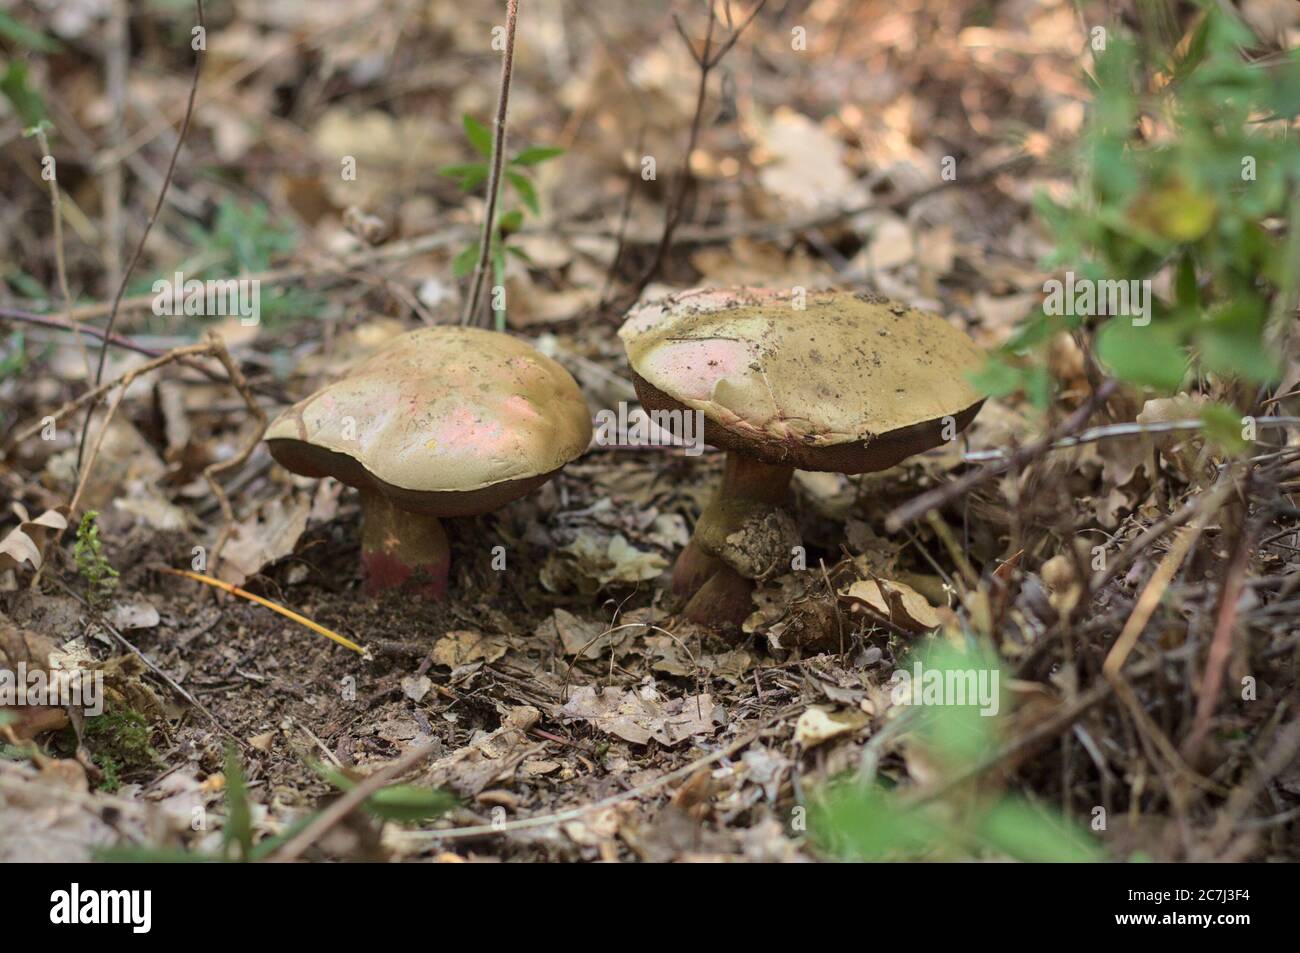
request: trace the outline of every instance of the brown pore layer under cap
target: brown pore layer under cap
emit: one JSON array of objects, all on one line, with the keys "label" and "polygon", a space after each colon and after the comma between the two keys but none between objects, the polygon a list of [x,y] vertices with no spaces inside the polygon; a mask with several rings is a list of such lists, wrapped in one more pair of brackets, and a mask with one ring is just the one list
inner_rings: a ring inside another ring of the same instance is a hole
[{"label": "brown pore layer under cap", "polygon": [[[918,423],[874,437],[868,441],[836,444],[822,447],[734,432],[705,416],[704,439],[706,443],[719,449],[736,452],[769,464],[789,466],[799,470],[857,474],[887,469],[914,455],[934,448],[943,444],[944,417]],[[647,411],[692,411],[633,373],[633,383],[640,401]],[[984,404],[982,400],[952,416],[956,432],[964,431]],[[676,417],[666,417],[666,427],[672,432]]]}]

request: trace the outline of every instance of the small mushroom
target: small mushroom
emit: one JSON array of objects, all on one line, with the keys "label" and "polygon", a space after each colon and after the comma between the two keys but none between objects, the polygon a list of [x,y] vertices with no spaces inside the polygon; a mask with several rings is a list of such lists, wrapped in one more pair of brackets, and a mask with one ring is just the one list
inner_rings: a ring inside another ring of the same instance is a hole
[{"label": "small mushroom", "polygon": [[441,600],[447,587],[450,553],[440,518],[475,515],[492,511],[542,485],[587,448],[592,434],[591,415],[576,382],[565,369],[524,342],[503,333],[462,327],[429,327],[399,336],[341,378],[284,411],[270,426],[265,437],[272,456],[288,470],[311,477],[331,476],[359,490],[363,517],[362,562],[370,594],[413,581],[422,595]]},{"label": "small mushroom", "polygon": [[965,376],[982,362],[974,342],[943,319],[873,295],[835,292],[792,293],[765,289],[737,288],[689,290],[634,310],[620,329],[640,399],[648,412],[669,412],[657,422],[668,429],[677,429],[672,412],[701,412],[706,442],[727,451],[723,482],[699,519],[692,539],[673,567],[673,593],[686,599],[685,616],[713,627],[742,622],[751,610],[752,581],[786,570],[799,539],[795,524],[783,508],[794,469],[854,474],[884,469],[951,439],[973,419],[984,400]]}]

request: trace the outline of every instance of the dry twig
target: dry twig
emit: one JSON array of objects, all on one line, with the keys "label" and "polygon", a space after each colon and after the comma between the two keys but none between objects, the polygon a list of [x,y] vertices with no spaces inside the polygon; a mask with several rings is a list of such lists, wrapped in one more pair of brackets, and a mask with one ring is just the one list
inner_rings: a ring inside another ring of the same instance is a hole
[{"label": "dry twig", "polygon": [[518,0],[507,0],[506,45],[503,55],[501,76],[494,125],[486,204],[479,251],[461,324],[473,324],[476,320],[481,298],[482,289],[491,256],[492,242],[503,169],[509,94],[512,75],[518,6]]},{"label": "dry twig", "polygon": [[[174,174],[178,158],[190,126],[206,47],[206,27],[202,0],[195,0],[201,41],[195,50],[195,64],[185,113],[155,206],[122,277],[111,306],[103,340],[107,342],[111,339],[128,282],[143,253],[148,237],[163,207],[168,189]],[[94,399],[87,412],[78,444],[77,467],[82,468],[86,440],[97,399]],[[98,388],[102,381],[108,350],[107,343],[101,349],[93,386]]]}]

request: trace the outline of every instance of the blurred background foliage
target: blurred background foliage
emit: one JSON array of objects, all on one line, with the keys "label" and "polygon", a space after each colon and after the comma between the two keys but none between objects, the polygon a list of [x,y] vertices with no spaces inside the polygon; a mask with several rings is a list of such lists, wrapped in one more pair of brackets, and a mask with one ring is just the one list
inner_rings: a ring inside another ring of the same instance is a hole
[{"label": "blurred background foliage", "polygon": [[[1105,319],[1037,312],[1012,336],[981,377],[994,395],[1023,390],[1042,407],[1052,398],[1045,349],[1061,331],[1096,333],[1096,355],[1109,372],[1133,384],[1169,394],[1208,375],[1252,385],[1276,383],[1282,367],[1276,337],[1294,307],[1300,235],[1288,228],[1300,199],[1300,147],[1290,126],[1300,111],[1300,60],[1291,52],[1253,62],[1241,55],[1252,39],[1242,23],[1208,2],[1201,22],[1188,40],[1169,48],[1156,32],[1135,35],[1116,28],[1097,35],[1105,47],[1096,51],[1095,101],[1075,156],[1080,189],[1068,203],[1041,196],[1036,207],[1056,247],[1045,266],[1096,282],[1151,280],[1155,291],[1149,325],[1122,316]],[[1236,400],[1240,412],[1252,411],[1251,390]]]}]

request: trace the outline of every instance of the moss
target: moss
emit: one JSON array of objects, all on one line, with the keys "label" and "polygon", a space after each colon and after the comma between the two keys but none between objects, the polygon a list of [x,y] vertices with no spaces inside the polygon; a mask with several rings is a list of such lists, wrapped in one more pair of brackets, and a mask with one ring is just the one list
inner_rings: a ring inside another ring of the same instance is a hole
[{"label": "moss", "polygon": [[160,763],[161,759],[151,743],[152,729],[146,718],[138,712],[128,709],[111,709],[104,714],[87,720],[85,727],[85,741],[94,762],[104,774],[100,788],[111,793],[119,788],[125,775]]}]

